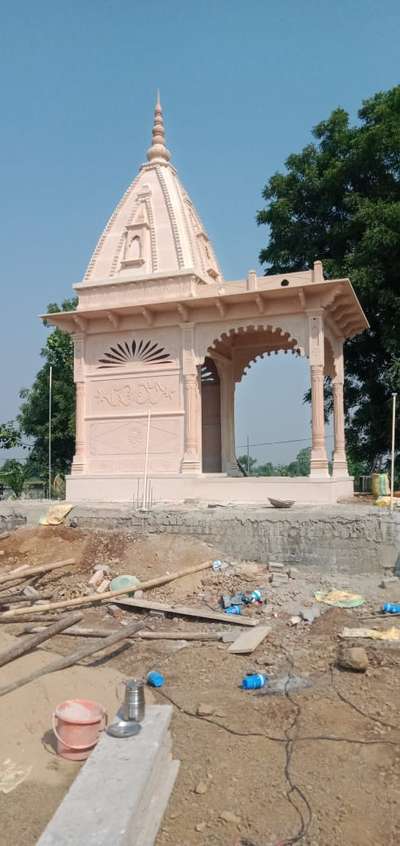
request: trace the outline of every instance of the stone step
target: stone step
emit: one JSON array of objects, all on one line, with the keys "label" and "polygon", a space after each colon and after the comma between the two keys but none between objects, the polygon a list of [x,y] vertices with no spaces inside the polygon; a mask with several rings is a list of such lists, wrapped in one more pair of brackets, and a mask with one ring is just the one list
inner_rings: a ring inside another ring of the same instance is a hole
[{"label": "stone step", "polygon": [[140,734],[135,737],[118,739],[103,735],[99,743],[81,770],[38,842],[37,846],[117,846],[153,846],[165,810],[178,772],[179,762],[172,760],[169,727],[173,710],[171,705],[148,706]]}]

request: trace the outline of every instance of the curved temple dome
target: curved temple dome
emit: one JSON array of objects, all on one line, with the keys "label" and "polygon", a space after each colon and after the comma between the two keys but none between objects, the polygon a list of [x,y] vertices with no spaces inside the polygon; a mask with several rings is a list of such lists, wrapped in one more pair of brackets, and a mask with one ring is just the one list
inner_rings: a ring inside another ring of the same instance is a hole
[{"label": "curved temple dome", "polygon": [[221,280],[221,273],[211,244],[196,210],[181,183],[174,168],[170,163],[170,154],[165,145],[165,136],[161,105],[157,97],[152,136],[152,143],[147,153],[148,162],[141,167],[137,176],[120,201],[107,224],[93,254],[83,281],[90,284],[109,280],[140,279],[153,274],[161,276],[192,271],[207,283]]}]

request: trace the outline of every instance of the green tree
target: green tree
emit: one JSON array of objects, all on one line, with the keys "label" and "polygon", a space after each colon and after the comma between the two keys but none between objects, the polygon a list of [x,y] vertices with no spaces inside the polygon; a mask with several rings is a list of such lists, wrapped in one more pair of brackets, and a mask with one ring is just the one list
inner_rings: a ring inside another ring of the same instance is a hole
[{"label": "green tree", "polygon": [[16,497],[19,498],[23,492],[26,482],[30,476],[27,466],[15,459],[7,459],[0,469],[0,482],[10,488]]},{"label": "green tree", "polygon": [[255,468],[257,464],[257,459],[254,458],[245,454],[241,454],[243,455],[238,456],[237,460],[242,469],[249,475],[253,475]]},{"label": "green tree", "polygon": [[0,449],[9,449],[14,448],[21,445],[21,434],[19,430],[16,426],[14,422],[7,422],[9,423],[0,424]]},{"label": "green tree", "polygon": [[310,472],[311,451],[311,447],[307,447],[301,449],[298,453],[296,458],[296,462],[298,470],[296,475],[303,476],[308,476]]},{"label": "green tree", "polygon": [[[45,362],[37,374],[31,388],[21,390],[20,397],[23,401],[17,418],[20,430],[25,435],[32,439],[32,447],[28,461],[33,472],[43,476],[47,474],[48,449],[49,369],[52,365],[52,464],[54,472],[64,475],[69,470],[74,453],[75,435],[75,391],[73,379],[73,343],[71,337],[56,328],[51,331],[41,352]],[[62,303],[61,310],[57,303],[49,304],[47,312],[75,310],[77,299],[67,299]]]},{"label": "green tree", "polygon": [[358,113],[359,123],[351,126],[347,112],[339,108],[313,130],[314,142],[287,159],[285,173],[275,173],[262,191],[267,205],[257,214],[258,223],[269,227],[269,243],[259,254],[267,274],[290,272],[311,267],[315,259],[322,259],[327,278],[349,276],[370,322],[370,330],[346,343],[346,370],[345,393],[348,447],[353,460],[367,461],[371,468],[385,461],[390,441],[390,395],[393,388],[400,388],[400,348],[398,328],[400,315],[400,85],[379,93],[364,102]]}]

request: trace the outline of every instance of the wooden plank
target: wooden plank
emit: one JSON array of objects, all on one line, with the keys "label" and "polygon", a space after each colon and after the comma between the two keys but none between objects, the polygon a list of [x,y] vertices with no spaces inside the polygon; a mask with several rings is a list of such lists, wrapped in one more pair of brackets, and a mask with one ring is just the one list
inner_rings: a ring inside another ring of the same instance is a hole
[{"label": "wooden plank", "polygon": [[38,645],[54,636],[70,626],[78,622],[82,619],[82,614],[78,613],[71,613],[59,621],[48,627],[42,632],[35,634],[31,637],[27,637],[18,641],[10,647],[0,652],[0,667],[31,651]]},{"label": "wooden plank", "polygon": [[0,576],[0,584],[1,584],[18,579],[24,579],[32,575],[37,575],[43,573],[49,572],[55,569],[75,564],[76,560],[72,558],[48,564],[38,565],[33,567],[27,568],[23,570],[19,568],[6,574],[7,575]]},{"label": "wooden plank", "polygon": [[37,669],[31,673],[11,683],[0,688],[0,696],[17,689],[43,676],[69,667],[77,663],[83,659],[118,643],[130,637],[139,629],[141,624],[136,623],[123,629],[108,637],[84,646],[70,655],[58,657],[46,666]]},{"label": "wooden plank", "polygon": [[236,654],[247,654],[253,652],[271,631],[271,626],[265,625],[260,625],[250,631],[241,632],[236,640],[232,643],[228,649],[228,652]]},{"label": "wooden plank", "polygon": [[[63,600],[39,606],[37,611],[41,612],[78,607],[105,602],[120,596],[133,593],[132,586],[117,590],[105,592],[101,594],[95,593],[69,600]],[[202,563],[168,575],[152,579],[138,584],[135,590],[144,590],[168,583],[182,577],[210,568],[212,561],[202,562]],[[7,615],[11,616],[11,612],[9,611],[4,613],[0,617],[0,621],[7,621]],[[23,613],[24,609],[17,609],[12,612],[12,616],[15,617]],[[32,611],[36,611],[33,607]]]},{"label": "wooden plank", "polygon": [[2,621],[2,614],[0,617],[0,621],[9,625],[15,624],[20,625],[23,623],[40,622],[51,624],[50,623],[58,621],[62,617],[59,615],[53,615],[45,614],[47,615],[35,614],[33,617],[30,612],[30,607],[25,607],[25,614],[14,618],[13,615]]},{"label": "wooden plank", "polygon": [[222,612],[215,612],[198,608],[182,606],[174,606],[147,600],[125,598],[115,601],[117,605],[148,610],[153,610],[171,614],[178,616],[185,616],[221,622],[231,625],[252,626],[257,626],[257,621],[250,618],[239,615],[229,615]]}]

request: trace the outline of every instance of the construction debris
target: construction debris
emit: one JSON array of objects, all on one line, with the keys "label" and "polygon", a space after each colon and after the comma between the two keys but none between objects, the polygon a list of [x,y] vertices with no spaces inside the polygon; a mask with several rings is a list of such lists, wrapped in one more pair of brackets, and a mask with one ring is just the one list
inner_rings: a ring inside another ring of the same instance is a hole
[{"label": "construction debris", "polygon": [[351,608],[360,606],[364,604],[365,600],[361,595],[345,591],[337,590],[331,590],[327,592],[315,592],[315,599],[320,602],[337,607],[344,608]]},{"label": "construction debris", "polygon": [[200,703],[197,707],[196,712],[198,716],[204,717],[208,717],[213,715],[215,710],[214,707],[205,703]]},{"label": "construction debris", "polygon": [[0,667],[19,657],[31,651],[37,646],[72,625],[78,622],[82,619],[82,615],[78,613],[72,613],[40,632],[31,637],[19,641],[14,645],[0,653]]},{"label": "construction debris", "polygon": [[340,647],[337,658],[337,666],[343,669],[359,672],[366,672],[369,665],[368,655],[364,648],[360,647]]},{"label": "construction debris", "polygon": [[[95,593],[69,600],[63,600],[40,607],[42,611],[47,610],[52,610],[76,607],[103,601],[132,592],[132,587],[128,586],[112,591],[108,591],[100,595]],[[162,585],[188,575],[210,568],[212,562],[208,561],[189,568],[170,574],[140,583],[141,590],[148,589]],[[11,612],[7,612],[0,616],[0,622],[7,619],[7,615]],[[66,562],[59,562],[58,565],[51,565],[54,570],[55,566],[63,566]],[[39,572],[39,568],[32,568]],[[26,570],[25,575],[30,574]],[[10,577],[2,577],[7,580]],[[18,611],[13,613],[18,615]]]},{"label": "construction debris", "polygon": [[287,585],[289,581],[289,577],[287,573],[279,572],[273,572],[271,579],[271,584],[274,588],[283,586]]},{"label": "construction debris", "polygon": [[236,617],[227,616],[222,612],[209,611],[198,608],[168,605],[163,603],[141,600],[124,598],[116,601],[118,605],[135,608],[149,610],[158,611],[176,616],[186,616],[215,621],[246,626],[257,626],[257,620],[242,616]]},{"label": "construction debris", "polygon": [[7,574],[0,577],[0,585],[19,578],[23,579],[52,571],[56,569],[65,567],[76,564],[76,560],[73,558],[34,567],[16,568],[16,570],[12,571]]},{"label": "construction debris", "polygon": [[126,627],[123,631],[119,631],[105,639],[84,647],[69,655],[59,657],[47,665],[11,683],[0,688],[0,697],[27,684],[47,674],[61,670],[71,666],[79,662],[79,661],[128,638],[140,628],[140,624],[136,623]]},{"label": "construction debris", "polygon": [[236,654],[248,654],[254,651],[267,636],[271,631],[271,626],[258,625],[250,631],[243,631],[238,637],[228,648],[228,652]]},{"label": "construction debris", "polygon": [[369,639],[387,641],[400,641],[400,628],[393,626],[386,630],[380,630],[364,628],[344,628],[338,636],[342,639],[350,638],[353,639],[364,638]]}]

